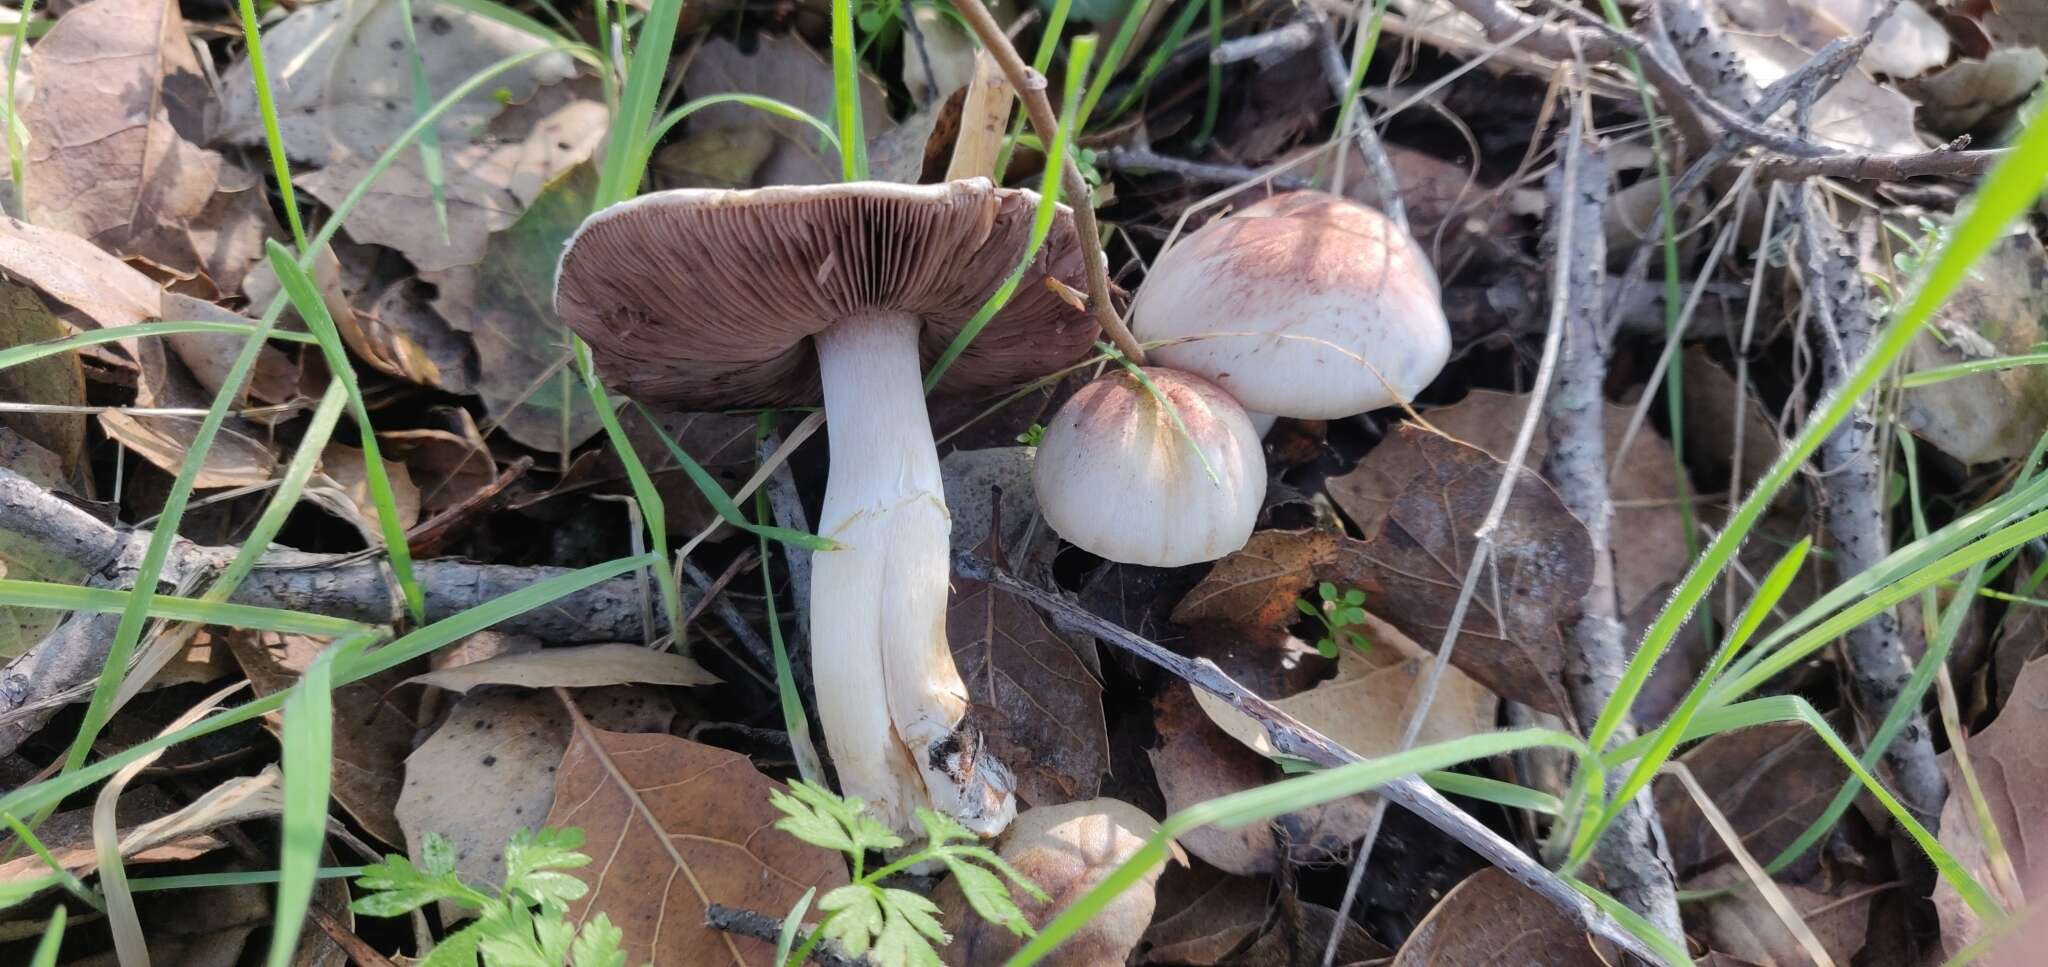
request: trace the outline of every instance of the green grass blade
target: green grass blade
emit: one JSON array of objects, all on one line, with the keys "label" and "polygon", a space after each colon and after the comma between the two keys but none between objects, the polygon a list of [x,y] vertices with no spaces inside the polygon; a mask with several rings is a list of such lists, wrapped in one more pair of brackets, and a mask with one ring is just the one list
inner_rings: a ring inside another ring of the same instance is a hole
[{"label": "green grass blade", "polygon": [[34,10],[35,0],[22,0],[17,14],[7,62],[6,97],[4,105],[6,136],[10,174],[15,196],[14,210],[17,215],[26,213],[25,156],[25,125],[16,113],[17,80],[22,56],[28,45],[30,23]]},{"label": "green grass blade", "polygon": [[806,889],[785,919],[778,935],[775,957],[773,963],[779,967],[790,965],[790,956],[798,934],[802,928],[802,919],[816,895],[816,887]]},{"label": "green grass blade", "polygon": [[[131,893],[188,889],[209,889],[235,886],[275,884],[280,881],[280,870],[255,870],[136,878],[130,881]],[[352,879],[361,875],[369,867],[349,866],[345,867],[320,867],[315,872],[316,879]]]},{"label": "green grass blade", "polygon": [[[358,634],[370,630],[369,626],[356,622],[315,614],[159,594],[153,594],[144,610],[145,617],[317,636]],[[139,596],[136,591],[86,587],[12,579],[0,579],[0,604],[42,609],[104,613],[124,613]]]},{"label": "green grass blade", "polygon": [[[628,67],[625,89],[608,138],[594,206],[601,209],[636,194],[645,172],[635,165],[648,153],[643,151],[673,47],[677,27],[683,7],[683,0],[653,0],[634,42]],[[610,35],[602,35],[602,43],[610,45]]]},{"label": "green grass blade", "polygon": [[[1032,62],[1032,69],[1042,76],[1047,72],[1053,57],[1057,54],[1074,0],[1055,0],[1048,17]],[[1026,112],[1019,111],[1012,121],[1010,129],[998,154],[993,176],[996,183],[1001,184],[1020,135],[1027,121]]]},{"label": "green grass blade", "polygon": [[[253,324],[221,321],[163,321],[87,331],[63,338],[24,344],[0,349],[0,371],[43,358],[93,346],[132,339],[194,333],[210,333],[244,335],[254,332],[256,328]],[[310,344],[318,342],[311,334],[274,329],[268,335],[270,339]]]},{"label": "green grass blade", "polygon": [[1433,788],[1448,795],[1456,795],[1544,815],[1555,816],[1562,810],[1562,802],[1557,796],[1511,782],[1454,772],[1435,770],[1422,773],[1420,777]]},{"label": "green grass blade", "polygon": [[864,181],[869,177],[869,163],[860,102],[859,70],[854,43],[853,0],[832,0],[831,29],[831,57],[834,82],[835,115],[839,134],[843,181],[851,182]]},{"label": "green grass blade", "polygon": [[2012,368],[2028,366],[2048,365],[2048,353],[2029,353],[1978,360],[1923,370],[1905,375],[1899,381],[1900,387],[1909,389],[1930,386],[1955,379]]},{"label": "green grass blade", "polygon": [[[1083,131],[1105,93],[1111,80],[1120,68],[1137,32],[1145,20],[1154,0],[1136,0],[1124,14],[1118,33],[1113,38],[1080,104],[1078,112],[1062,111],[1063,127],[1070,124],[1074,131]],[[1070,62],[1067,68],[1071,86],[1078,78],[1087,77],[1086,64],[1077,67],[1070,53]]]},{"label": "green grass blade", "polygon": [[[2038,102],[2028,113],[2029,122],[2006,155],[1969,200],[1910,299],[1878,335],[1871,348],[1833,396],[1827,397],[1736,511],[1721,532],[1696,560],[1648,632],[1622,677],[1622,690],[1638,692],[1682,625],[1729,562],[1774,497],[1798,473],[1826,437],[1847,418],[1860,399],[1870,392],[1941,306],[1966,280],[1970,265],[1990,251],[2012,220],[2030,208],[2043,185],[2043,172],[2048,172],[2048,123],[2041,123]],[[1627,709],[1610,702],[1590,734],[1594,748],[1602,748],[1625,720]]]},{"label": "green grass blade", "polygon": [[[1801,540],[1776,563],[1757,588],[1725,642],[1663,726],[1652,733],[1653,744],[1610,798],[1612,802],[1627,803],[1652,780],[1670,757],[1704,705],[1710,688],[1731,659],[1752,637],[1793,582],[1811,547],[1811,538]],[[1597,822],[1582,825],[1572,847],[1568,865],[1575,866],[1589,857],[1594,845],[1619,814],[1617,810],[1605,810]],[[1637,695],[1617,693],[1611,701],[1632,708]]]},{"label": "green grass blade", "polygon": [[1130,91],[1111,109],[1105,120],[1114,120],[1134,106],[1161,72],[1192,28],[1196,17],[1209,10],[1210,4],[1202,0],[1187,0],[1186,4],[1165,35],[1147,59]]},{"label": "green grass blade", "polygon": [[[303,252],[306,248],[307,238],[296,199],[263,50],[259,21],[253,0],[239,0],[238,6],[253,82],[273,171],[295,245]],[[412,29],[408,19],[407,30]]]},{"label": "green grass blade", "polygon": [[26,845],[43,863],[51,872],[49,876],[75,897],[95,909],[104,910],[103,901],[79,878],[59,862],[39,837],[15,816],[10,814],[0,814],[0,822],[4,822],[17,838],[17,842]]},{"label": "green grass blade", "polygon": [[1685,948],[1678,942],[1666,936],[1644,917],[1613,898],[1583,882],[1571,877],[1565,877],[1566,882],[1591,901],[1637,939],[1643,942],[1666,961],[1667,967],[1691,967],[1693,962]]},{"label": "green grass blade", "polygon": [[390,562],[414,622],[425,621],[424,595],[412,565],[412,559],[392,487],[376,438],[375,427],[365,402],[347,350],[312,277],[301,268],[288,250],[274,240],[266,241],[266,253],[283,290],[298,313],[318,339],[331,373],[344,387],[358,427],[369,493],[378,513],[380,528]]},{"label": "green grass blade", "polygon": [[292,961],[317,881],[316,875],[326,839],[333,751],[333,670],[338,659],[356,649],[366,639],[349,639],[329,645],[308,666],[284,703],[281,743],[284,762],[282,833],[280,841],[279,884],[267,967],[287,967]]},{"label": "green grass blade", "polygon": [[1197,804],[1167,818],[1154,835],[1130,857],[1043,927],[1039,934],[1007,961],[1008,967],[1025,967],[1040,961],[1169,856],[1169,845],[1178,837],[1205,825],[1238,826],[1364,792],[1400,777],[1447,768],[1469,761],[1526,749],[1557,748],[1585,757],[1588,748],[1573,736],[1552,730],[1524,729],[1474,735],[1304,775]]},{"label": "green grass blade", "polygon": [[56,967],[58,956],[66,926],[67,910],[59,905],[52,912],[47,926],[30,961],[31,967]]},{"label": "green grass blade", "polygon": [[[438,126],[430,126],[420,134],[416,146],[421,162],[421,173],[429,188],[431,201],[442,241],[446,242],[449,237],[446,193]],[[398,0],[414,112],[423,112],[431,106],[433,99],[426,74],[426,67],[419,51],[412,0]]]},{"label": "green grass blade", "polygon": [[655,414],[636,403],[647,425],[653,428],[671,456],[690,479],[721,519],[738,528],[761,537],[816,551],[836,550],[841,546],[830,538],[758,522],[748,518],[719,485],[660,424]]},{"label": "green grass blade", "polygon": [[574,343],[580,377],[609,440],[619,457],[635,498],[639,503],[656,561],[651,573],[661,592],[664,614],[675,642],[680,648],[684,627],[680,591],[671,561],[667,532],[665,504],[618,418],[606,389],[594,373],[587,348],[579,338]]},{"label": "green grass blade", "polygon": [[[1220,104],[1223,85],[1223,66],[1212,60],[1208,63],[1208,76],[1201,122],[1192,143],[1198,148],[1206,147],[1214,133],[1220,114]],[[1207,28],[1208,49],[1211,56],[1223,44],[1223,8],[1221,0],[1205,0],[1208,9]]]},{"label": "green grass blade", "polygon": [[927,393],[937,386],[944,374],[1013,295],[1049,233],[1056,218],[1067,151],[1076,127],[1076,106],[1079,95],[1079,81],[1093,55],[1096,41],[1092,34],[1074,38],[1070,58],[1067,88],[1064,95],[1061,116],[1052,143],[1047,150],[1039,201],[1025,254],[1011,274],[956,335],[925,376],[924,387]]},{"label": "green grass blade", "polygon": [[652,131],[640,148],[639,169],[644,170],[650,162],[652,151],[674,126],[698,111],[721,104],[736,103],[776,116],[803,123],[813,128],[836,154],[843,151],[837,133],[832,126],[808,112],[782,101],[760,95],[741,93],[728,93],[706,96],[692,100],[664,115],[654,126]]},{"label": "green grass blade", "polygon": [[328,389],[315,409],[293,456],[256,523],[245,537],[234,559],[214,580],[202,597],[205,601],[225,601],[255,567],[291,514],[348,402],[347,392],[340,380],[331,378]]}]

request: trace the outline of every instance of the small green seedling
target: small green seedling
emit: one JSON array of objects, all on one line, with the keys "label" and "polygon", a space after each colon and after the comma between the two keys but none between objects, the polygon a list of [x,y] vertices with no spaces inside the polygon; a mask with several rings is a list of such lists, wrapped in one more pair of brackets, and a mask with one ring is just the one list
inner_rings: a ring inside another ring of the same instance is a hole
[{"label": "small green seedling", "polygon": [[1014,439],[1021,445],[1035,447],[1041,444],[1046,428],[1043,424],[1034,422],[1032,425]]},{"label": "small green seedling", "polygon": [[1361,652],[1369,650],[1372,644],[1356,626],[1363,626],[1366,614],[1362,606],[1366,596],[1362,590],[1355,588],[1348,589],[1340,595],[1335,585],[1329,582],[1320,582],[1317,589],[1321,605],[1304,598],[1297,599],[1297,608],[1305,614],[1315,618],[1324,626],[1325,634],[1316,643],[1317,650],[1326,658],[1336,659],[1339,643],[1347,644]]},{"label": "small green seedling", "polygon": [[396,918],[431,903],[448,901],[478,912],[476,920],[446,938],[417,964],[421,967],[473,967],[481,960],[484,967],[626,967],[622,932],[601,912],[579,927],[568,918],[568,905],[588,893],[588,885],[565,871],[589,864],[591,857],[578,851],[584,840],[580,828],[522,830],[505,849],[505,886],[494,896],[463,883],[455,870],[455,849],[448,839],[431,831],[423,837],[419,867],[403,856],[392,855],[357,878],[357,886],[367,892],[351,905],[358,915]]},{"label": "small green seedling", "polygon": [[878,967],[943,967],[936,948],[948,942],[936,905],[919,893],[880,885],[890,874],[938,862],[946,867],[971,906],[984,918],[1022,936],[1033,936],[1033,929],[1011,897],[1011,885],[1044,903],[1048,896],[952,818],[921,808],[916,813],[928,836],[923,848],[863,874],[867,853],[899,849],[905,842],[865,810],[862,800],[841,798],[822,788],[800,780],[791,784],[789,793],[771,792],[771,802],[786,815],[775,827],[813,845],[847,854],[855,880],[824,894],[816,905],[825,915],[817,930],[794,951],[788,963],[801,964],[820,940],[831,940],[848,956],[863,957]]}]

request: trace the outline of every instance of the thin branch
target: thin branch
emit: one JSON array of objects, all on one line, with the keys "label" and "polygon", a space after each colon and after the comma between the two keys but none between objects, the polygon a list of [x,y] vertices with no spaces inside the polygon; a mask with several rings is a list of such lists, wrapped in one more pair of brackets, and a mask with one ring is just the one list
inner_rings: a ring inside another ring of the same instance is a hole
[{"label": "thin branch", "polygon": [[[1572,513],[1586,525],[1593,552],[1593,579],[1576,618],[1566,625],[1565,681],[1579,728],[1588,733],[1613,699],[1628,659],[1617,599],[1610,529],[1614,509],[1609,488],[1604,426],[1607,355],[1602,318],[1606,259],[1604,231],[1583,231],[1551,240],[1551,257],[1568,264],[1564,337],[1556,388],[1546,409],[1549,446],[1542,469]],[[1613,894],[1671,938],[1684,936],[1676,899],[1675,875],[1663,831],[1647,788],[1620,806],[1614,829],[1597,843],[1594,856]],[[1604,152],[1594,145],[1567,141],[1559,145],[1560,152],[1579,156],[1551,173],[1552,210],[1573,206],[1577,225],[1601,226],[1611,178]],[[1625,742],[1634,736],[1632,728],[1616,737]],[[1616,786],[1626,778],[1617,771],[1610,779]],[[1566,183],[1567,172],[1575,166],[1574,183]]]},{"label": "thin branch", "polygon": [[[1107,272],[1108,261],[1101,247],[1101,234],[1093,206],[1093,194],[1071,154],[1066,159],[1062,178],[1088,269],[1089,308],[1113,343],[1133,362],[1143,365],[1147,359],[1143,349],[1124,323],[1112,299]],[[1051,145],[1059,124],[1045,89],[1045,80],[1024,62],[1012,43],[981,0],[956,0],[955,8],[986,49],[996,57],[1017,96],[1021,99],[1034,129],[1043,143]]]},{"label": "thin branch", "polygon": [[1793,180],[1817,176],[1859,181],[1896,181],[1929,176],[1974,177],[1985,173],[2008,154],[2008,149],[1963,150],[1970,140],[1965,136],[1952,143],[1920,154],[1862,154],[1820,158],[1766,158],[1757,163],[1757,176],[1768,179]]},{"label": "thin branch", "polygon": [[[1329,768],[1367,760],[1320,734],[1236,682],[1211,660],[1187,658],[997,567],[984,558],[968,556],[954,559],[957,575],[986,582],[1039,608],[1062,630],[1089,635],[1132,654],[1217,697],[1261,726],[1277,753]],[[1407,776],[1375,788],[1377,794],[1402,806],[1464,845],[1535,892],[1589,930],[1634,955],[1655,961],[1655,954],[1562,879],[1483,824],[1456,807],[1417,777]]]},{"label": "thin branch", "polygon": [[[1159,154],[1146,147],[1112,146],[1097,153],[1096,163],[1106,170],[1163,172],[1196,182],[1219,184],[1243,184],[1268,179],[1268,175],[1258,170],[1245,166],[1199,162]],[[1284,190],[1294,190],[1312,187],[1311,180],[1291,175],[1271,175],[1269,184]]]},{"label": "thin branch", "polygon": [[[706,907],[705,925],[713,929],[758,940],[773,945],[778,943],[785,921],[759,912],[712,903]],[[823,941],[813,948],[808,958],[810,962],[830,967],[872,967],[867,959],[844,956],[830,941]]]}]

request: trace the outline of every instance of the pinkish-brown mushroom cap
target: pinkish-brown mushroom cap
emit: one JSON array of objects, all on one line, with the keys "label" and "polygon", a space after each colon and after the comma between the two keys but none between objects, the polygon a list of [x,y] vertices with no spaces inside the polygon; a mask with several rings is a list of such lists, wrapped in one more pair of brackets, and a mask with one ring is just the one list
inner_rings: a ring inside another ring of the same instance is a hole
[{"label": "pinkish-brown mushroom cap", "polygon": [[[649,194],[594,213],[570,241],[557,274],[556,311],[589,344],[599,371],[611,387],[639,400],[699,408],[804,404],[819,401],[821,390],[811,337],[842,319],[883,311],[904,311],[924,321],[920,350],[928,367],[1024,257],[1039,196],[976,178],[929,186],[873,182],[731,191],[688,189]],[[1083,355],[1100,332],[1092,316],[1063,299],[1047,279],[1081,289],[1086,271],[1070,215],[1064,207],[1014,295],[945,374],[940,391],[969,391],[1011,386],[1040,376]]]}]

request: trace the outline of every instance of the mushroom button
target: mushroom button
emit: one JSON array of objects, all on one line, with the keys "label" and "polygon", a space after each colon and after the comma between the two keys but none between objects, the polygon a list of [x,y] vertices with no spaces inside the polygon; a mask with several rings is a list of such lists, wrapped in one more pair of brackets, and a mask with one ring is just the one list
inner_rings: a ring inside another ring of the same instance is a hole
[{"label": "mushroom button", "polygon": [[[1035,194],[973,179],[933,185],[863,183],[734,191],[682,190],[651,194],[595,213],[571,240],[558,273],[556,304],[562,319],[588,342],[599,370],[613,388],[646,402],[697,408],[823,403],[829,420],[830,468],[819,531],[840,547],[812,555],[812,658],[822,725],[845,795],[861,798],[896,831],[916,836],[915,808],[928,805],[986,836],[1000,831],[1014,814],[1011,776],[963,722],[969,700],[945,639],[950,523],[920,375],[1023,258],[1037,201]],[[940,391],[1005,388],[1071,362],[1086,352],[1099,332],[1091,317],[1057,297],[1046,277],[1080,287],[1086,270],[1069,214],[1064,210],[1015,296],[946,372]]]},{"label": "mushroom button", "polygon": [[1066,402],[1047,426],[1034,460],[1034,487],[1047,523],[1065,540],[1101,557],[1123,563],[1165,567],[1212,561],[1244,546],[1252,531],[1268,484],[1260,442],[1242,406],[1214,384],[1197,376],[1163,368],[1144,368],[1143,372],[1159,393],[1156,397],[1126,371],[1115,371],[1088,384]]},{"label": "mushroom button", "polygon": [[1193,372],[1217,382],[1255,415],[1332,420],[1411,400],[1434,379],[1449,357],[1450,338],[1435,274],[1417,244],[1375,209],[1321,192],[1294,192],[1275,196],[1201,227],[1158,257],[1132,303],[1132,329],[1143,340],[1180,340],[1149,350],[1150,362]]}]

